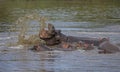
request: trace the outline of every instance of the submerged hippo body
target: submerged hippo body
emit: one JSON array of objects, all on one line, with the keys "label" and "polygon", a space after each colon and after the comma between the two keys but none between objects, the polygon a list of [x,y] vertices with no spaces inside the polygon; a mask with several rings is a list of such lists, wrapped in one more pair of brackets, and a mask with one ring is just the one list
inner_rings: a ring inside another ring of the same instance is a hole
[{"label": "submerged hippo body", "polygon": [[36,51],[51,51],[55,50],[64,51],[73,51],[79,49],[86,50],[90,50],[94,49],[94,46],[92,44],[80,43],[81,42],[77,43],[79,42],[70,43],[66,42],[63,42],[57,45],[50,46],[46,45],[43,45],[39,44],[41,45],[36,45],[31,48],[31,50]]},{"label": "submerged hippo body", "polygon": [[94,46],[99,46],[100,42],[100,40],[96,38],[83,37],[79,37],[70,36],[66,37],[68,38],[68,42],[77,42],[81,41],[88,44],[94,44]]},{"label": "submerged hippo body", "polygon": [[56,50],[63,51],[72,51],[77,49],[75,47],[71,47],[65,48],[61,46],[63,45],[60,44],[53,47],[44,45],[37,45],[33,46],[30,50],[39,52],[40,51],[52,51]]}]

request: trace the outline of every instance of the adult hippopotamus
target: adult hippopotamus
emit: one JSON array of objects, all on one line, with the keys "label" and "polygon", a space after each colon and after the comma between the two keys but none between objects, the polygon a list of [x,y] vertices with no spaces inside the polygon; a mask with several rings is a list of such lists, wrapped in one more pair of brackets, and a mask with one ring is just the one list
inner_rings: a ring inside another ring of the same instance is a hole
[{"label": "adult hippopotamus", "polygon": [[54,45],[55,43],[55,45],[60,43],[63,42],[69,42],[70,43],[77,42],[81,41],[88,44],[95,44],[93,45],[98,46],[101,42],[101,40],[96,38],[82,37],[78,37],[63,35],[65,34],[61,33],[61,30],[55,30],[54,26],[52,24],[48,24],[48,30],[42,29],[39,34],[40,39],[41,39],[45,41],[47,45]]},{"label": "adult hippopotamus", "polygon": [[[101,39],[97,38],[83,37],[68,36],[63,34],[62,32],[61,34],[61,30],[56,30],[54,26],[52,24],[48,24],[48,30],[46,29],[41,29],[39,33],[39,35],[40,39],[44,40],[46,42],[46,46],[42,45],[34,46],[33,49],[38,50],[57,50],[55,49],[60,50],[75,50],[79,48],[81,48],[85,50],[89,50],[94,49],[94,46],[97,46],[100,50],[101,48],[104,52],[108,53],[106,52],[111,52],[113,51],[115,52],[120,49],[114,46],[114,45],[109,43],[107,38],[103,38]],[[54,48],[50,48],[50,46],[57,46]],[[111,48],[113,49],[108,49]]]}]

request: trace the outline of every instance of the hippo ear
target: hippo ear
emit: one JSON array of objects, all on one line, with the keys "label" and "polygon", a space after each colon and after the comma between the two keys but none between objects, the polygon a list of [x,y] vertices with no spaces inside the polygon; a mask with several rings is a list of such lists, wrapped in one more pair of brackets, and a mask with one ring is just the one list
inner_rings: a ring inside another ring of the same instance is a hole
[{"label": "hippo ear", "polygon": [[51,32],[51,34],[55,32],[55,28],[52,24],[48,23],[48,30],[50,34]]}]

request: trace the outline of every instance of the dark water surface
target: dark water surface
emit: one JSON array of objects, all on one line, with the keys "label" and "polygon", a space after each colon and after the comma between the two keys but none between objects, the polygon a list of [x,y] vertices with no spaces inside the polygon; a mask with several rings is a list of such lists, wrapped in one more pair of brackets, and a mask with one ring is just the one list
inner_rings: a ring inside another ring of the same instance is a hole
[{"label": "dark water surface", "polygon": [[[18,38],[18,35],[19,31],[15,29],[23,29],[21,28],[15,24],[15,21],[20,17],[24,17],[24,15],[32,13],[37,13],[41,16],[45,16],[49,20],[45,22],[55,24],[56,29],[61,29],[64,34],[69,35],[85,37],[94,37],[99,38],[104,37],[108,37],[112,43],[120,43],[120,1],[118,0],[70,0],[72,1],[66,0],[67,1],[60,0],[62,1],[54,0],[43,1],[41,0],[0,0],[0,52],[0,72],[120,72],[120,53],[108,54],[100,54],[96,53],[98,52],[97,48],[93,50],[87,51],[82,50],[72,51],[51,51],[35,52],[28,50],[28,47],[24,47],[21,45],[13,46],[9,46],[8,44],[17,42]],[[34,20],[30,20],[32,21],[29,21],[29,26],[31,26],[27,34],[29,37],[29,34],[37,34],[39,30],[38,21]]]}]

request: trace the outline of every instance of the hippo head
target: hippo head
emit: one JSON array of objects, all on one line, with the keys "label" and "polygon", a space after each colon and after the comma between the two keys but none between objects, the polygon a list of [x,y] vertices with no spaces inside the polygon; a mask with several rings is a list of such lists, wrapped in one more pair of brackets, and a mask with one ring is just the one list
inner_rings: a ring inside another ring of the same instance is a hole
[{"label": "hippo head", "polygon": [[41,29],[39,33],[39,37],[42,39],[48,39],[55,35],[55,29],[53,25],[52,24],[48,24],[48,29],[42,28],[44,29]]},{"label": "hippo head", "polygon": [[54,26],[52,24],[48,24],[48,29],[45,29],[45,28],[41,30],[40,31],[39,35],[40,39],[44,40],[46,43],[46,45],[56,45],[62,43],[60,42],[61,40],[61,31],[59,30],[55,30]]}]

